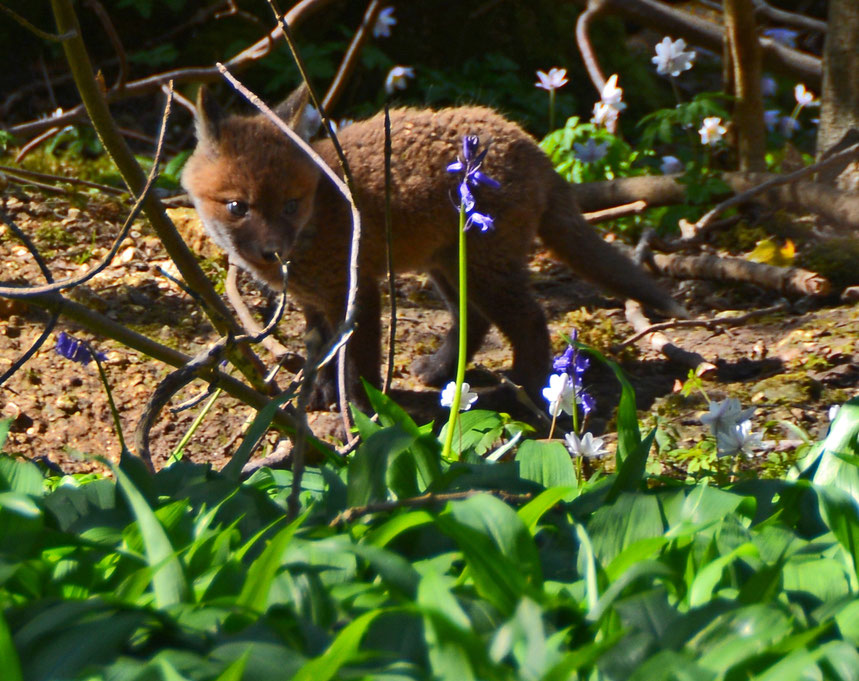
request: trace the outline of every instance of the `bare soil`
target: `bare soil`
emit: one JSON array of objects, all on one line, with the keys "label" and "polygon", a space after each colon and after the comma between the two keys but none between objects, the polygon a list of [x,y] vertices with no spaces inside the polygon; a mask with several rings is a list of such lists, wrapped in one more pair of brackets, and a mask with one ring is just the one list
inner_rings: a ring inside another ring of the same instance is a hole
[{"label": "bare soil", "polygon": [[[859,309],[800,301],[788,312],[717,331],[694,328],[666,332],[678,345],[700,353],[719,368],[704,384],[709,399],[733,396],[756,406],[755,429],[764,429],[770,451],[794,449],[798,437],[780,422],[795,423],[814,437],[826,428],[828,408],[857,394],[859,380]],[[151,393],[171,368],[61,319],[48,341],[0,389],[0,416],[13,419],[4,452],[40,460],[69,473],[104,470],[96,456],[117,460],[120,450],[108,402],[95,365],[82,366],[55,353],[56,336],[61,330],[88,341],[108,357],[104,365],[124,433],[131,434]],[[191,297],[158,270],[171,267],[159,242],[145,223],[140,220],[109,267],[85,285],[68,292],[68,296],[164,344],[194,356],[217,337]],[[32,237],[58,280],[89,269],[105,254],[124,217],[125,207],[102,197],[33,196],[10,187],[0,202],[9,217]],[[581,281],[539,249],[531,255],[532,282],[548,316],[558,352],[564,347],[559,335],[577,327],[581,339],[605,350],[632,333],[619,304]],[[408,370],[413,359],[436,348],[450,319],[426,278],[413,274],[397,278],[398,319],[393,397],[420,421],[441,420],[437,391],[420,386]],[[677,446],[690,446],[705,434],[697,418],[707,405],[700,392],[685,399],[677,392],[689,369],[672,364],[642,341],[619,357],[635,389],[642,419],[673,434]],[[184,456],[221,467],[237,446],[254,410],[223,395],[190,439]],[[709,316],[724,310],[744,311],[773,304],[778,295],[749,286],[733,287],[689,283],[674,286],[675,293],[696,315]],[[5,372],[43,331],[49,314],[27,302],[0,299],[0,373]],[[0,285],[43,283],[35,260],[5,226],[0,226]],[[176,413],[164,409],[151,435],[155,465],[162,465],[200,411],[198,406]],[[599,405],[589,426],[598,433],[612,430],[612,414],[619,392],[612,374],[596,365],[588,373],[588,385]],[[172,209],[172,217],[210,274],[223,276],[223,256],[203,236],[193,210]],[[496,380],[491,373],[509,367],[511,350],[495,330],[474,362],[487,369],[471,369],[467,379],[487,391]],[[280,341],[296,353],[302,353],[303,317],[291,304],[277,333]],[[337,432],[338,414],[312,413],[309,420],[322,436]],[[242,283],[251,307],[262,315],[270,303],[248,280]],[[206,389],[198,381],[174,400],[174,405]],[[271,432],[259,454],[269,452],[278,438]],[[261,347],[259,352],[266,362],[272,361]]]}]

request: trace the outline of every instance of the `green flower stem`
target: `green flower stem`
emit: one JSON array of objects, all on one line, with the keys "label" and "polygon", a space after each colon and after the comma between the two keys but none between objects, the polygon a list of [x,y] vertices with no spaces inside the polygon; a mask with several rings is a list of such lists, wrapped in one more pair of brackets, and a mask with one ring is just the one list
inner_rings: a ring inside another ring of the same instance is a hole
[{"label": "green flower stem", "polygon": [[113,398],[107,376],[99,359],[97,354],[88,343],[85,346],[90,353],[97,367],[100,379],[105,389],[109,407],[111,412],[121,449],[123,454],[128,451],[122,429],[119,413]]},{"label": "green flower stem", "polygon": [[443,447],[442,456],[446,461],[450,459],[454,428],[458,419],[461,400],[462,386],[464,380],[467,349],[467,271],[465,220],[465,208],[461,201],[460,205],[459,234],[459,336],[458,359],[455,383],[455,392],[451,406],[445,441]]},{"label": "green flower stem", "polygon": [[549,89],[549,133],[555,130],[555,89]]},{"label": "green flower stem", "polygon": [[216,388],[207,402],[197,415],[189,428],[175,448],[168,459],[168,465],[179,461],[182,457],[184,448],[190,440],[197,429],[212,408],[222,392],[222,388]]}]

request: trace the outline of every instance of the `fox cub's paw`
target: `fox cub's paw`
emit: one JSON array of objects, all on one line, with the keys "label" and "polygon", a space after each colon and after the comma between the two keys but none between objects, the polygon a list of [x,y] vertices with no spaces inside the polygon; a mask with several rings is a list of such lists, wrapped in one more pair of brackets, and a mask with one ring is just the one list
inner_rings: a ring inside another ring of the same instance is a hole
[{"label": "fox cub's paw", "polygon": [[420,380],[424,385],[432,387],[441,387],[453,379],[455,372],[455,363],[448,361],[447,357],[441,357],[437,354],[422,356],[414,360],[410,366],[410,372]]}]

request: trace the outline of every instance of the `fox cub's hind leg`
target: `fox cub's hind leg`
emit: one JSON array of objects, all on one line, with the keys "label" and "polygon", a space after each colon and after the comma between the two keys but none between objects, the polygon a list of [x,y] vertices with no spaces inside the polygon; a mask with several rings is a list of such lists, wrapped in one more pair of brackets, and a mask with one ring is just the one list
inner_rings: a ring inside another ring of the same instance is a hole
[{"label": "fox cub's hind leg", "polygon": [[[458,290],[448,279],[449,274],[440,269],[435,269],[430,272],[430,277],[444,300],[453,318],[453,322],[439,349],[433,354],[417,358],[411,365],[411,370],[425,385],[439,387],[454,379],[458,355],[459,331]],[[467,362],[480,347],[490,327],[490,322],[471,301],[468,306],[467,335]]]}]

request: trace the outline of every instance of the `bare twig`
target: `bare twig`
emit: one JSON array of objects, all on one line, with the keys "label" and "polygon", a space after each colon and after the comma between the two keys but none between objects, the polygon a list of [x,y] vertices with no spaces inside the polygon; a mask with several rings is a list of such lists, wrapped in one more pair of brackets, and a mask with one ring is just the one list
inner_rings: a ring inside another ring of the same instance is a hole
[{"label": "bare twig", "polygon": [[[211,373],[220,361],[229,347],[250,342],[257,343],[265,339],[277,326],[285,309],[287,284],[287,265],[282,263],[282,287],[276,310],[266,327],[253,335],[242,335],[237,337],[225,336],[220,338],[176,371],[172,372],[161,381],[150,397],[142,413],[135,431],[135,447],[137,454],[146,464],[150,470],[154,471],[149,448],[149,433],[158,415],[170,399],[183,387],[204,372]],[[216,382],[210,381],[210,388],[219,387]],[[299,433],[307,423],[302,423]]]},{"label": "bare twig", "polygon": [[118,188],[77,178],[43,173],[25,169],[10,166],[0,165],[0,171],[10,176],[18,176],[24,179],[32,179],[87,187],[97,189],[101,192],[116,195],[126,194],[126,191]]},{"label": "bare twig", "polygon": [[606,0],[587,0],[586,7],[577,20],[575,34],[578,47],[590,78],[598,94],[603,90],[606,80],[590,42],[589,35],[590,23],[606,9]]},{"label": "bare twig", "polygon": [[145,184],[140,194],[136,199],[120,231],[109,250],[100,263],[82,275],[40,286],[18,287],[8,287],[0,286],[0,296],[10,298],[28,298],[36,295],[54,292],[80,285],[91,279],[106,268],[115,256],[142,208],[157,177],[163,146],[163,142],[166,131],[166,125],[170,112],[171,99],[168,95],[163,112],[153,163]]},{"label": "bare twig", "polygon": [[391,310],[390,316],[387,366],[383,388],[383,392],[387,393],[392,383],[395,355],[397,316],[397,308],[394,264],[391,207],[391,188],[392,180],[391,165],[392,145],[389,107],[386,102],[384,113],[384,124],[385,136],[384,153],[385,175],[385,231],[388,287]]},{"label": "bare twig", "polygon": [[[649,333],[651,347],[673,361],[693,369],[698,376],[704,376],[715,372],[716,366],[697,353],[688,351],[672,343],[669,338],[662,333],[658,331]],[[628,299],[625,304],[625,314],[628,321],[638,333],[653,326],[644,313],[642,306],[636,301]]]},{"label": "bare twig", "polygon": [[[191,67],[175,69],[128,82],[121,91],[111,91],[106,94],[108,101],[114,101],[152,93],[159,90],[161,86],[171,81],[177,84],[195,82],[212,82],[220,79],[220,73],[216,67]],[[277,26],[268,34],[227,61],[225,66],[238,71],[265,57],[270,53],[273,42],[281,33],[281,27]],[[24,137],[38,133],[47,128],[55,125],[62,126],[79,121],[86,110],[83,105],[79,105],[50,120],[40,119],[12,126],[8,130],[15,135]],[[291,26],[296,26],[313,13],[332,3],[335,0],[304,0],[290,10],[284,17],[284,21]],[[78,34],[73,30],[69,30],[67,38],[76,38]]]},{"label": "bare twig", "polygon": [[28,141],[18,152],[15,158],[15,162],[19,163],[24,160],[29,153],[40,145],[45,141],[55,136],[61,131],[61,127],[51,127],[46,130],[34,138]]},{"label": "bare twig", "polygon": [[673,328],[703,327],[710,329],[726,326],[735,326],[743,324],[752,319],[785,311],[790,307],[788,301],[781,301],[775,305],[765,308],[753,310],[737,316],[729,317],[714,317],[706,319],[673,319],[665,322],[655,323],[633,334],[614,346],[612,350],[617,351],[639,340],[648,334]]},{"label": "bare twig", "polygon": [[71,29],[59,34],[55,34],[41,30],[23,17],[4,5],[0,3],[0,12],[4,13],[24,28],[34,34],[41,39],[53,42],[61,42],[70,39],[76,35],[75,31]]},{"label": "bare twig", "polygon": [[532,493],[518,494],[512,493],[501,490],[487,490],[474,489],[457,492],[435,494],[429,493],[420,496],[389,501],[376,502],[362,506],[352,507],[341,512],[329,523],[329,527],[335,528],[343,524],[352,522],[362,516],[374,513],[396,510],[400,508],[417,508],[429,506],[435,506],[453,501],[465,499],[482,494],[490,494],[512,504],[521,504],[530,501],[533,497]]},{"label": "bare twig", "polygon": [[[39,350],[50,335],[58,320],[62,307],[51,312],[48,322],[40,335],[20,357],[0,376],[0,387],[13,375]],[[51,272],[35,245],[24,231],[20,229],[14,221],[0,208],[0,219],[19,239],[31,254],[45,279],[49,284],[53,281]]]},{"label": "bare twig", "polygon": [[97,16],[117,56],[119,67],[116,80],[110,89],[115,90],[121,90],[127,81],[128,73],[128,64],[126,52],[117,32],[108,14],[99,0],[86,0],[86,4]]},{"label": "bare twig", "polygon": [[648,207],[647,202],[641,200],[601,210],[584,213],[585,220],[591,224],[612,220],[639,214],[645,211]]},{"label": "bare twig", "polygon": [[380,0],[371,0],[364,14],[361,24],[353,37],[323,100],[322,107],[326,112],[330,110],[339,98],[356,64],[362,48],[369,37],[378,15],[382,7]]},{"label": "bare twig", "polygon": [[819,32],[825,34],[827,30],[827,24],[823,21],[797,13],[790,12],[771,6],[764,0],[753,0],[756,12],[767,18],[777,22],[805,30]]}]

